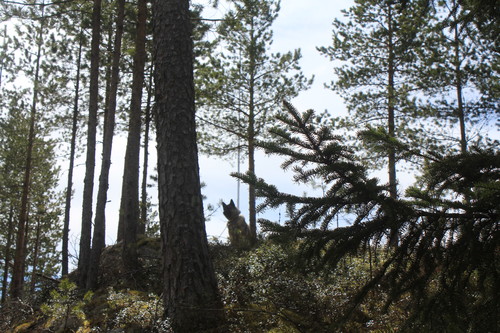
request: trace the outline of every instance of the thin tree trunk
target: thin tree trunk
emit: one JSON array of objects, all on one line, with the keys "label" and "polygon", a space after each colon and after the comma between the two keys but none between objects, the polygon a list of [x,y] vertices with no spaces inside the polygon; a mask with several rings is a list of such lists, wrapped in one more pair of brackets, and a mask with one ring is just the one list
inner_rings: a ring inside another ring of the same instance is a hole
[{"label": "thin tree trunk", "polygon": [[90,71],[88,128],[87,137],[86,171],[85,173],[83,197],[82,210],[82,225],[80,239],[80,246],[78,268],[78,284],[81,288],[85,288],[86,284],[89,266],[90,262],[92,221],[93,191],[94,184],[95,162],[97,120],[99,89],[99,52],[101,25],[101,0],[94,0],[92,18],[91,64]]},{"label": "thin tree trunk", "polygon": [[33,295],[35,291],[37,279],[37,272],[40,243],[41,230],[41,226],[40,219],[43,217],[39,216],[38,217],[36,228],[36,230],[35,241],[33,247],[33,259],[31,276],[31,280],[30,293]]},{"label": "thin tree trunk", "polygon": [[22,298],[23,294],[24,275],[24,271],[26,256],[26,237],[29,203],[29,198],[31,179],[32,164],[35,135],[36,112],[39,89],[39,77],[41,54],[43,40],[42,36],[45,22],[44,13],[45,6],[43,2],[40,6],[42,11],[39,30],[37,39],[37,55],[36,60],[32,102],[30,114],[30,123],[26,156],[23,185],[21,199],[21,205],[17,231],[16,248],[14,258],[14,263],[11,284],[11,297],[14,299]]},{"label": "thin tree trunk", "polygon": [[83,40],[81,35],[83,31],[80,31],[79,40],[79,46],[77,62],[77,68],[75,88],[75,93],[73,109],[72,127],[71,136],[70,151],[67,186],[65,200],[65,211],[63,227],[62,252],[62,276],[67,276],[69,272],[69,228],[72,193],[73,179],[74,165],[76,146],[76,140],[78,120],[79,111],[78,106],[79,102],[81,61],[82,54]]},{"label": "thin tree trunk", "polygon": [[119,0],[117,4],[116,29],[113,50],[111,75],[110,92],[107,108],[103,141],[103,146],[102,159],[96,207],[96,212],[89,269],[86,288],[90,290],[96,289],[98,285],[98,275],[101,253],[105,246],[105,211],[107,199],[107,192],[109,185],[109,172],[111,164],[111,158],[113,139],[114,134],[117,93],[119,80],[119,67],[121,56],[121,48],[123,31],[125,0]]},{"label": "thin tree trunk", "polygon": [[[393,34],[392,2],[388,2],[388,7],[388,71],[388,132],[390,139],[395,138],[395,85],[394,78],[396,69],[395,60]],[[397,199],[397,187],[396,164],[396,155],[395,148],[390,144],[388,154],[389,191],[390,198]],[[392,247],[396,247],[399,242],[399,228],[393,227],[389,236],[389,245]]]},{"label": "thin tree trunk", "polygon": [[[389,35],[388,46],[388,108],[388,133],[390,138],[395,138],[395,98],[394,94],[395,88],[394,78],[395,72],[394,47],[393,40],[392,3],[388,3],[388,31]],[[393,198],[397,198],[397,189],[396,166],[396,158],[395,149],[390,145],[388,155],[388,164],[389,180],[390,196]]]},{"label": "thin tree trunk", "polygon": [[[455,56],[454,54],[455,77],[455,85],[457,101],[457,108],[456,112],[459,119],[460,133],[460,143],[461,151],[463,154],[467,152],[466,123],[465,125],[465,113],[463,105],[462,86],[462,74],[460,56],[460,38],[458,28],[458,23],[455,23],[454,29],[454,48]],[[456,2],[453,2],[454,7]],[[455,22],[457,21],[455,16]]]},{"label": "thin tree trunk", "polygon": [[188,0],[155,0],[153,4],[155,81],[156,93],[156,107],[159,190],[159,207],[163,252],[165,317],[170,318],[175,332],[179,333],[215,329],[221,324],[222,312],[222,305],[219,299],[215,274],[208,251],[208,245],[205,227],[199,173],[196,139],[193,70],[193,43],[191,37],[192,31]]},{"label": "thin tree trunk", "polygon": [[145,112],[144,148],[143,155],[143,168],[142,173],[141,196],[141,202],[140,223],[138,227],[138,235],[145,235],[146,231],[147,217],[147,187],[148,169],[149,147],[149,137],[151,117],[151,102],[152,94],[153,66],[151,66],[151,70],[149,78],[148,90],[147,91],[147,102]]},{"label": "thin tree trunk", "polygon": [[[7,25],[5,25],[4,28],[4,40],[3,47],[5,51],[7,48]],[[3,62],[3,58],[2,61],[0,64],[0,89],[2,85],[2,76],[4,63]],[[2,295],[3,297],[3,294]]]},{"label": "thin tree trunk", "polygon": [[122,258],[128,278],[132,281],[134,273],[138,271],[139,264],[137,259],[136,242],[139,219],[139,181],[140,147],[142,94],[144,82],[144,69],[146,57],[145,43],[146,39],[147,0],[138,0],[137,31],[135,45],[132,91],[130,109],[129,127],[127,144],[125,156],[119,222],[123,227],[123,247]]},{"label": "thin tree trunk", "polygon": [[[253,175],[255,175],[255,103],[254,99],[255,87],[255,68],[256,64],[255,55],[256,50],[255,47],[255,42],[253,24],[253,18],[252,20],[250,54],[250,67],[249,98],[249,114],[247,134],[248,152],[248,172]],[[255,243],[257,238],[256,215],[256,192],[254,184],[249,184],[249,225],[253,243]]]},{"label": "thin tree trunk", "polygon": [[4,255],[4,265],[2,285],[2,293],[1,300],[0,304],[4,304],[6,300],[7,289],[9,272],[10,261],[11,257],[11,253],[12,239],[14,231],[14,208],[11,202],[10,206],[8,222],[8,227],[7,236]]},{"label": "thin tree trunk", "polygon": [[[248,138],[248,171],[251,175],[255,175],[255,140],[254,117],[253,94],[253,90],[250,95],[250,102],[249,123],[247,132]],[[257,235],[256,226],[256,193],[255,186],[249,183],[249,225],[252,238],[252,242],[255,243]]]}]

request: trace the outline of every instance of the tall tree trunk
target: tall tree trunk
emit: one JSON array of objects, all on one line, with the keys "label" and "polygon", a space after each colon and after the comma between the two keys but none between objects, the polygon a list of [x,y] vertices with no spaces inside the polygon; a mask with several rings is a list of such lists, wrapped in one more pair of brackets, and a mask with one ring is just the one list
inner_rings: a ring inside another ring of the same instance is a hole
[{"label": "tall tree trunk", "polygon": [[149,142],[149,137],[151,117],[151,100],[153,93],[152,89],[153,89],[152,83],[153,77],[153,66],[151,66],[149,81],[147,92],[147,102],[145,112],[145,126],[144,135],[143,168],[142,173],[141,196],[141,202],[140,223],[138,227],[138,235],[144,235],[146,231],[147,217],[147,180],[148,176]]},{"label": "tall tree trunk", "polygon": [[101,0],[94,0],[92,18],[91,64],[90,68],[89,103],[88,129],[87,136],[86,172],[85,173],[82,209],[82,225],[80,237],[80,246],[78,268],[78,284],[80,288],[85,288],[87,280],[88,271],[90,262],[91,248],[92,214],[95,165],[96,137],[99,88],[99,52],[101,25]]},{"label": "tall tree trunk", "polygon": [[24,178],[21,199],[21,205],[17,230],[16,248],[14,256],[14,262],[11,283],[11,297],[14,299],[22,298],[23,294],[24,274],[26,255],[26,236],[28,216],[30,190],[33,153],[35,136],[35,126],[37,114],[36,112],[39,89],[39,76],[42,46],[43,42],[44,24],[45,23],[44,12],[45,6],[43,2],[40,6],[42,11],[39,30],[37,40],[37,55],[36,60],[32,102],[30,114],[30,122],[24,174]]},{"label": "tall tree trunk", "polygon": [[127,275],[127,277],[133,281],[132,277],[138,270],[139,263],[137,259],[136,242],[139,219],[139,172],[140,150],[141,119],[142,103],[142,94],[144,82],[144,69],[146,57],[145,43],[146,39],[147,0],[138,0],[137,31],[135,45],[132,90],[130,109],[128,138],[125,156],[122,190],[120,209],[119,222],[123,227],[123,247],[122,258]]},{"label": "tall tree trunk", "polygon": [[[254,98],[255,90],[255,82],[256,50],[253,25],[253,19],[252,17],[250,52],[250,69],[249,94],[249,108],[247,136],[248,150],[248,172],[253,175],[255,175],[255,102]],[[256,192],[254,184],[249,184],[249,225],[253,243],[255,243],[257,235],[256,218]]]},{"label": "tall tree trunk", "polygon": [[208,252],[208,245],[205,227],[199,173],[196,139],[193,70],[193,43],[191,37],[192,29],[191,25],[188,0],[157,0],[153,1],[155,83],[156,91],[156,107],[159,192],[159,204],[164,270],[164,291],[165,317],[170,318],[175,332],[194,332],[213,329],[221,325],[222,306],[219,298],[214,270]]},{"label": "tall tree trunk", "polygon": [[113,50],[111,72],[110,93],[107,102],[107,108],[104,132],[103,135],[103,146],[102,159],[96,207],[96,214],[94,222],[94,228],[90,261],[86,288],[90,290],[96,289],[98,284],[98,275],[101,253],[105,246],[105,211],[107,199],[107,192],[109,185],[109,172],[111,164],[111,157],[115,123],[115,118],[117,99],[117,93],[119,81],[119,67],[121,56],[121,50],[124,20],[124,16],[125,0],[119,0],[117,3],[116,28]]},{"label": "tall tree trunk", "polygon": [[[392,3],[388,2],[388,31],[389,35],[388,46],[388,119],[388,133],[390,138],[395,138],[395,94],[394,96],[395,88],[394,78],[395,72],[395,68],[393,36],[392,7]],[[390,145],[388,155],[388,164],[389,180],[390,196],[393,198],[397,198],[397,186],[395,149]]]},{"label": "tall tree trunk", "polygon": [[[455,25],[454,23],[454,61],[453,61],[455,68],[455,86],[457,102],[457,108],[456,112],[459,120],[460,132],[460,141],[461,153],[465,154],[467,151],[466,124],[465,123],[465,113],[463,105],[462,84],[462,75],[460,53],[460,38],[458,24],[455,11],[454,16]],[[453,1],[453,7],[456,7],[455,1]]]},{"label": "tall tree trunk", "polygon": [[74,165],[76,146],[77,124],[78,126],[79,106],[80,78],[81,64],[82,50],[83,44],[82,31],[80,31],[79,40],[79,47],[77,61],[77,68],[73,109],[72,125],[69,162],[67,186],[65,200],[65,212],[63,226],[62,253],[62,276],[67,276],[69,272],[69,228],[72,193],[73,179]]},{"label": "tall tree trunk", "polygon": [[[394,78],[396,69],[395,60],[393,20],[392,11],[393,10],[391,0],[388,3],[388,57],[388,102],[388,132],[390,139],[395,138],[395,85]],[[395,148],[390,144],[388,154],[389,191],[390,198],[397,199],[397,187],[396,164],[396,155]],[[389,236],[389,245],[393,247],[397,246],[399,242],[399,228],[393,227]]]},{"label": "tall tree trunk", "polygon": [[[249,121],[247,133],[248,137],[247,143],[248,145],[248,172],[253,175],[255,175],[255,127],[254,114],[253,95],[253,91],[251,91],[250,96],[250,102]],[[249,225],[252,238],[252,242],[255,243],[257,235],[256,222],[256,192],[254,184],[249,184]],[[252,87],[252,80],[251,85]]]},{"label": "tall tree trunk", "polygon": [[9,210],[8,227],[7,236],[4,255],[4,265],[2,285],[2,294],[0,304],[4,304],[6,300],[7,289],[9,272],[11,253],[12,239],[14,231],[14,208],[11,202]]}]

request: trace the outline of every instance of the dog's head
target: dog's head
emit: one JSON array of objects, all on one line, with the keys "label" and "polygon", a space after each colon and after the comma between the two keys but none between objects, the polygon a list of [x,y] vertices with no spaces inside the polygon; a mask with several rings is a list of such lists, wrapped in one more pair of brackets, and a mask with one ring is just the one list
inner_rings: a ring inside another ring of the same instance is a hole
[{"label": "dog's head", "polygon": [[240,211],[239,210],[235,205],[232,199],[228,205],[227,205],[223,202],[222,201],[223,209],[223,213],[225,217],[229,220],[231,220],[240,215]]}]

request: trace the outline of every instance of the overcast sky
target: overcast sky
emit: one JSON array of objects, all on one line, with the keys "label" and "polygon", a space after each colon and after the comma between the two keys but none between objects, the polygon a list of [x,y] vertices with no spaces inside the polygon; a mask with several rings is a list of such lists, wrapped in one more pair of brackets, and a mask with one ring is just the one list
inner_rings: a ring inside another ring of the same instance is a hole
[{"label": "overcast sky", "polygon": [[[328,110],[335,114],[344,113],[345,109],[341,99],[332,91],[324,88],[324,83],[329,82],[333,79],[332,63],[315,49],[319,46],[328,46],[331,42],[331,24],[334,18],[341,17],[340,9],[348,8],[353,1],[297,0],[282,0],[280,13],[273,26],[274,36],[272,52],[286,52],[300,47],[303,57],[300,63],[305,76],[315,75],[315,81],[310,90],[302,93],[292,102],[298,110],[314,109],[318,111]],[[236,160],[230,161],[221,160],[200,156],[200,172],[202,182],[207,183],[202,193],[207,197],[205,207],[209,204],[219,207],[220,200],[227,202],[231,199],[237,200],[237,181],[228,174],[237,171]],[[106,218],[107,227],[106,244],[111,244],[115,242],[121,187],[124,148],[126,144],[126,136],[122,134],[114,139],[112,162]],[[278,160],[266,157],[262,154],[258,154],[256,162],[256,174],[283,189],[304,192],[305,188],[294,188],[290,181],[291,175],[283,172],[280,168]],[[74,249],[78,249],[81,215],[81,205],[84,171],[84,156],[75,169],[75,195],[72,203],[71,226],[71,239]],[[209,237],[217,237],[223,240],[227,238],[226,221],[220,208],[210,218],[206,224]],[[244,216],[248,219],[248,198],[246,186],[241,185],[240,208]],[[151,170],[156,164],[155,143],[153,137],[150,146],[150,162]],[[221,18],[225,9],[223,5],[218,11],[211,10],[206,14],[208,18]],[[266,212],[265,217],[284,220],[283,211]],[[100,166],[96,165],[96,190]],[[242,161],[242,171],[246,170],[246,161]],[[63,174],[61,180],[67,175]],[[65,186],[64,179],[61,184]]]}]

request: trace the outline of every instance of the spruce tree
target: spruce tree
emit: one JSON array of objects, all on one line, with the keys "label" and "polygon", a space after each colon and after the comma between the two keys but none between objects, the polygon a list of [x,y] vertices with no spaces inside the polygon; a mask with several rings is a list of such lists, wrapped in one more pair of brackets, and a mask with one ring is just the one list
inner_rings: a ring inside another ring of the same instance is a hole
[{"label": "spruce tree", "polygon": [[[497,203],[500,197],[499,177],[500,155],[497,149],[472,148],[466,154],[426,155],[427,163],[416,183],[407,190],[407,199],[393,198],[387,194],[387,187],[379,184],[377,179],[369,177],[365,166],[355,159],[353,147],[343,145],[343,139],[332,132],[332,124],[328,118],[316,116],[312,110],[300,114],[291,104],[285,103],[286,112],[278,117],[280,124],[271,130],[269,140],[258,143],[269,153],[285,157],[282,168],[293,170],[293,181],[307,183],[314,179],[323,183],[325,187],[324,195],[314,196],[280,192],[276,187],[251,175],[235,175],[243,180],[256,186],[258,196],[265,199],[260,208],[275,207],[284,204],[294,208],[284,225],[264,220],[260,223],[273,239],[289,242],[294,241],[301,251],[302,268],[321,270],[326,273],[349,254],[368,253],[388,240],[385,236],[394,229],[400,233],[399,247],[388,249],[386,255],[379,258],[378,269],[350,302],[344,314],[345,318],[353,314],[373,290],[382,288],[386,293],[386,307],[405,297],[409,297],[409,316],[404,328],[410,331],[442,331],[451,328],[461,331],[492,331],[497,324],[495,296],[500,287],[497,270],[500,213]],[[337,218],[347,222],[347,226],[335,228]],[[398,149],[405,146],[393,140]],[[409,150],[408,154],[421,152]]]}]

